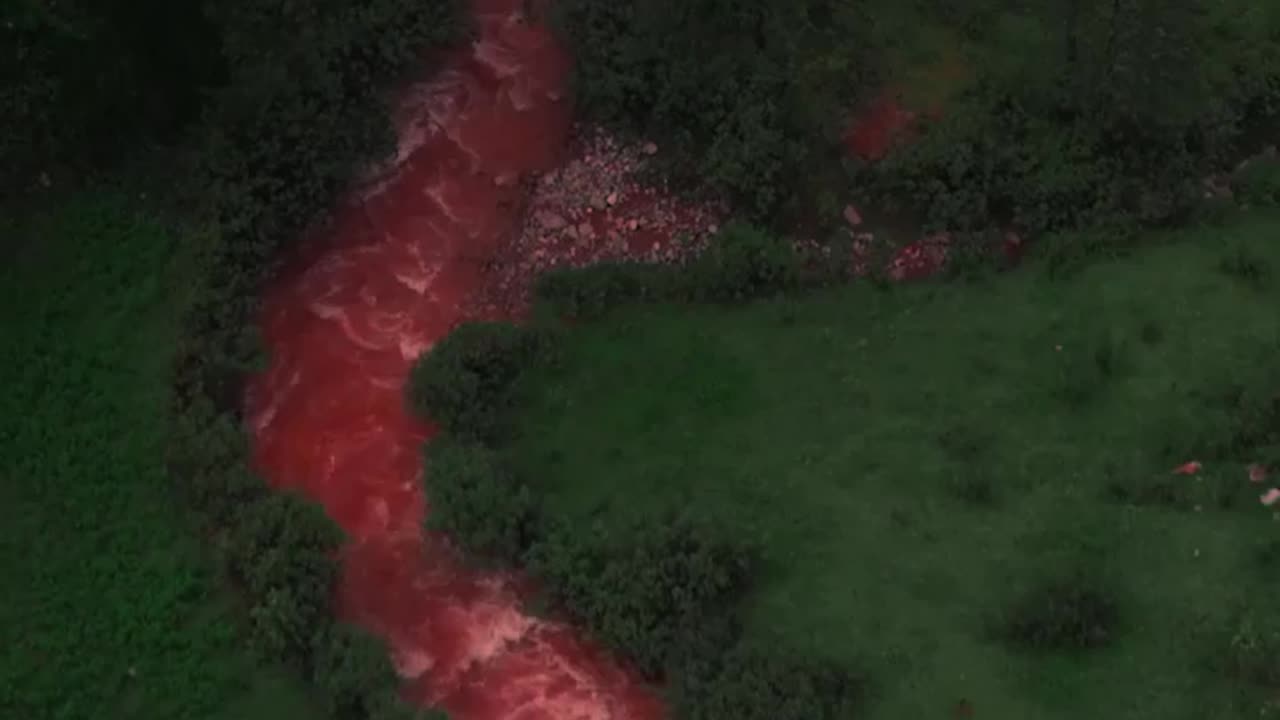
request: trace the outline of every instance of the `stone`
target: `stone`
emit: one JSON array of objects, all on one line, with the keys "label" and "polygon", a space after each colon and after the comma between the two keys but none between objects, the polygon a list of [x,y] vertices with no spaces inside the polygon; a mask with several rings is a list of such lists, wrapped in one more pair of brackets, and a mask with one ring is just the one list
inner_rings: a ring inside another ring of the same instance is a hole
[{"label": "stone", "polygon": [[646,142],[642,148],[644,153],[651,156],[657,153],[658,147],[655,143],[651,142]]},{"label": "stone", "polygon": [[618,192],[612,192],[607,196],[606,201],[609,206],[612,206],[616,204],[618,200]]},{"label": "stone", "polygon": [[856,227],[862,224],[862,218],[859,212],[852,204],[847,204],[843,210],[843,217],[850,226]]},{"label": "stone", "polygon": [[567,224],[564,218],[557,214],[549,211],[538,211],[535,215],[535,221],[544,228],[550,230],[557,230],[563,228]]}]

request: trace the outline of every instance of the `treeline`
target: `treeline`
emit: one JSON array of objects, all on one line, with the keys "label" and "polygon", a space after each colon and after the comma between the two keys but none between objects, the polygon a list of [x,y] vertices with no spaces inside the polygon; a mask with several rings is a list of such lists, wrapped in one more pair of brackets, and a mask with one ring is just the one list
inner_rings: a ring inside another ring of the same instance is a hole
[{"label": "treeline", "polygon": [[207,99],[193,143],[198,164],[191,182],[202,202],[190,219],[191,259],[196,284],[184,312],[173,407],[174,429],[167,459],[173,480],[246,608],[250,642],[261,655],[289,664],[322,694],[331,718],[346,720],[409,718],[421,715],[399,699],[397,679],[382,642],[335,621],[332,605],[340,531],[318,506],[295,494],[274,492],[250,468],[250,449],[242,412],[243,379],[263,358],[253,316],[261,288],[284,249],[322,216],[362,163],[385,156],[394,141],[389,115],[390,94],[405,71],[419,72],[430,54],[466,39],[465,8],[459,0],[377,0],[361,4],[275,0],[211,5],[205,19],[216,27],[226,84]]},{"label": "treeline", "polygon": [[635,264],[603,265],[544,276],[538,287],[537,321],[523,327],[500,322],[461,325],[415,365],[407,389],[407,401],[418,414],[438,422],[445,431],[426,448],[426,484],[433,506],[427,523],[456,540],[476,562],[526,568],[543,584],[552,606],[578,619],[602,642],[631,660],[649,679],[666,681],[675,717],[693,720],[730,718],[811,720],[846,717],[864,696],[864,682],[857,674],[773,647],[759,648],[744,637],[735,615],[738,602],[751,587],[755,550],[683,516],[637,517],[628,525],[574,522],[548,513],[538,500],[536,480],[519,476],[507,459],[506,448],[520,430],[514,425],[521,372],[543,363],[554,363],[564,319],[594,319],[623,304],[647,301],[743,302],[837,281],[849,264],[828,257],[819,261],[748,225],[726,226],[708,251],[678,270]]},{"label": "treeline", "polygon": [[0,131],[0,198],[30,187],[44,172],[63,166],[82,171],[125,158],[141,142],[154,139],[168,140],[200,115],[208,90],[226,83],[229,68],[221,54],[219,28],[205,16],[200,3],[174,3],[152,0],[110,2],[13,0],[0,7]]},{"label": "treeline", "polygon": [[[1156,0],[1009,0],[836,3],[825,0],[767,0],[760,2],[645,0],[558,2],[558,20],[578,59],[577,96],[586,113],[599,121],[662,138],[682,159],[674,169],[733,196],[756,219],[787,224],[799,212],[833,213],[831,192],[846,186],[920,214],[930,225],[966,231],[1010,221],[1033,233],[1115,222],[1162,223],[1180,218],[1201,191],[1200,176],[1243,152],[1275,118],[1280,92],[1280,8],[1250,0],[1197,0],[1175,4]],[[870,168],[853,161],[840,170],[839,132],[853,110],[898,80],[891,60],[911,50],[940,57],[953,45],[973,82],[947,104],[940,119],[925,123],[921,139]],[[918,43],[910,36],[919,28],[945,40]]]}]

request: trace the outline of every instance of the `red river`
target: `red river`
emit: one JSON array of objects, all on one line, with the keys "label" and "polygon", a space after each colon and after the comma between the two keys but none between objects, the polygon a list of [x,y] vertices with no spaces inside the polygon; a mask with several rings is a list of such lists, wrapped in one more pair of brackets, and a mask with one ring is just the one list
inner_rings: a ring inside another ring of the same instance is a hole
[{"label": "red river", "polygon": [[[570,61],[545,28],[522,20],[519,0],[472,0],[480,35],[470,47],[456,52],[431,80],[409,90],[396,119],[400,140],[396,158],[345,199],[327,229],[304,242],[265,293],[262,326],[272,356],[268,369],[251,381],[246,402],[255,438],[255,462],[274,487],[297,489],[322,504],[351,538],[343,551],[338,603],[340,615],[386,639],[411,701],[442,706],[457,720],[640,720],[661,718],[665,712],[654,690],[572,628],[526,614],[514,578],[467,569],[444,540],[421,530],[428,504],[421,487],[421,447],[433,431],[407,415],[401,391],[412,362],[460,322],[475,317],[476,300],[495,284],[494,262],[519,230],[528,177],[555,168],[563,158],[572,120],[566,96]],[[902,117],[890,113],[857,133],[854,150],[874,156]]]},{"label": "red river", "polygon": [[400,148],[394,163],[346,200],[322,236],[308,240],[265,294],[262,325],[272,358],[268,369],[251,382],[246,403],[255,437],[255,461],[274,487],[297,489],[322,504],[351,538],[343,553],[338,603],[341,616],[385,638],[413,702],[439,704],[457,720],[638,720],[663,716],[662,705],[651,689],[568,626],[526,615],[514,580],[465,568],[442,539],[425,535],[420,526],[429,506],[420,485],[422,444],[432,432],[406,414],[401,390],[413,360],[467,317],[467,306],[493,274],[488,265],[518,228],[524,176],[554,168],[568,139],[571,109],[564,99],[570,62],[546,29],[520,20],[520,0],[472,0],[480,36],[471,47],[457,53],[431,81],[410,91],[398,117]]}]

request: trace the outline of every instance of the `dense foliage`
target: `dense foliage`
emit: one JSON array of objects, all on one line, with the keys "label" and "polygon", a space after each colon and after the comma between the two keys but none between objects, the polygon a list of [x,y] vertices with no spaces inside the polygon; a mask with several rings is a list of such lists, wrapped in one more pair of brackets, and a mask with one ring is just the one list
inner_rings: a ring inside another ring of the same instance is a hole
[{"label": "dense foliage", "polygon": [[424,416],[428,415],[458,437],[481,441],[493,441],[503,432],[512,386],[520,371],[550,349],[550,338],[541,332],[504,323],[465,323],[439,343],[413,368],[408,383],[408,397],[413,409]]},{"label": "dense foliage", "polygon": [[1159,3],[1140,0],[1093,4],[1068,0],[1058,0],[1020,7],[1013,4],[990,16],[989,28],[975,44],[976,83],[922,137],[867,175],[884,199],[905,200],[925,212],[928,223],[970,229],[997,220],[1011,220],[1032,231],[1080,226],[1130,217],[1145,223],[1163,223],[1184,216],[1203,190],[1199,179],[1239,155],[1257,131],[1273,119],[1280,82],[1280,16],[1274,7],[1242,2]]},{"label": "dense foliage", "polygon": [[753,217],[775,219],[772,214],[800,199],[805,191],[818,192],[829,150],[843,121],[842,109],[852,102],[862,67],[856,27],[863,21],[862,10],[819,0],[773,0],[745,3],[728,0],[625,0],[603,3],[586,0],[567,0],[556,4],[556,14],[576,58],[578,100],[589,116],[654,136],[671,149],[670,158],[687,158],[670,167],[678,177],[706,182],[712,189],[732,194]]},{"label": "dense foliage", "polygon": [[[1172,3],[1138,0],[1099,3],[1080,0],[831,3],[820,0],[763,3],[565,0],[559,18],[578,57],[578,97],[592,117],[660,138],[688,162],[678,169],[738,198],[744,210],[772,223],[786,216],[777,211],[807,207],[833,212],[823,195],[839,187],[837,136],[850,114],[887,88],[908,96],[946,94],[940,119],[926,121],[918,140],[873,166],[851,163],[857,188],[874,191],[876,202],[921,215],[931,225],[967,231],[1010,220],[1033,232],[1115,221],[1124,215],[1154,224],[1181,217],[1201,190],[1199,178],[1249,145],[1274,117],[1280,84],[1280,14],[1273,5],[1242,0]],[[911,109],[931,115],[939,101],[936,97]]]}]

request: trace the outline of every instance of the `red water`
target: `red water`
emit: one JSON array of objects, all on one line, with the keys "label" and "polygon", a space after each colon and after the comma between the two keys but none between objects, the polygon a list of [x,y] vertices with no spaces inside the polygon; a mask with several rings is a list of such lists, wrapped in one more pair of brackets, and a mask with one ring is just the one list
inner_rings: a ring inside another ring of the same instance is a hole
[{"label": "red water", "polygon": [[850,152],[866,161],[876,161],[887,155],[896,143],[907,139],[917,120],[917,114],[903,107],[893,92],[889,91],[877,96],[870,105],[854,117],[843,137],[845,147]]},{"label": "red water", "polygon": [[436,79],[410,92],[398,119],[401,142],[396,160],[337,210],[333,225],[307,243],[265,295],[262,323],[271,354],[270,367],[252,382],[246,399],[255,435],[256,462],[274,487],[297,488],[321,503],[350,536],[339,582],[339,614],[385,638],[414,701],[438,703],[460,720],[546,720],[658,718],[663,711],[652,690],[565,625],[532,618],[521,609],[521,593],[512,578],[467,570],[441,538],[423,535],[421,524],[428,507],[420,485],[421,447],[432,431],[406,414],[401,389],[413,360],[465,318],[472,299],[494,275],[491,264],[518,224],[525,176],[556,166],[569,130],[571,109],[563,102],[569,62],[544,28],[527,24],[519,18],[520,0],[473,0],[480,31],[475,45],[451,58]]}]

